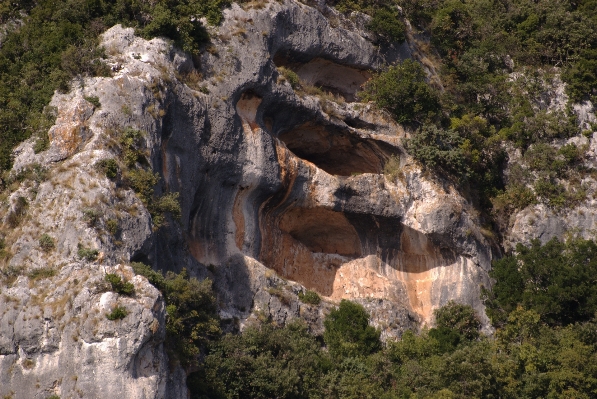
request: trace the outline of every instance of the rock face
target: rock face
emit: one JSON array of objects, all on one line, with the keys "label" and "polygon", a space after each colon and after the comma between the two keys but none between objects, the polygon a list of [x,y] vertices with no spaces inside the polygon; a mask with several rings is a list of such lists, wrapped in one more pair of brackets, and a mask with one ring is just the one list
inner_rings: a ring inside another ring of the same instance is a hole
[{"label": "rock face", "polygon": [[[180,271],[184,266],[193,276],[213,278],[222,315],[231,331],[263,318],[281,324],[298,316],[306,320],[314,332],[321,332],[324,313],[342,298],[362,302],[385,337],[398,336],[406,329],[432,322],[432,310],[452,300],[471,305],[485,318],[479,296],[481,286],[490,284],[487,274],[497,247],[485,234],[474,206],[447,183],[422,172],[400,145],[408,133],[370,105],[354,102],[360,85],[384,64],[415,55],[413,44],[384,48],[373,45],[375,38],[325,5],[312,7],[293,1],[269,3],[258,9],[231,6],[221,27],[211,29],[211,44],[192,59],[161,39],[148,41],[135,37],[133,30],[115,26],[102,36],[114,75],[110,78],[90,78],[67,94],[55,94],[52,104],[58,111],[57,123],[50,131],[51,149],[35,155],[31,140],[17,148],[14,172],[35,170],[35,163],[48,169],[48,178],[26,180],[15,188],[0,216],[15,227],[6,239],[13,256],[6,267],[21,276],[2,287],[0,326],[0,394],[43,399],[53,393],[63,397],[187,398],[183,371],[170,369],[164,350],[164,303],[157,290],[123,264],[141,260],[158,269]],[[123,130],[130,127],[145,132],[143,145],[153,170],[161,176],[154,193],[180,192],[181,218],[157,229],[144,205],[131,190],[107,178],[97,167],[100,160],[118,157]],[[105,273],[114,271],[136,285],[134,298],[111,293],[102,285]],[[320,305],[303,304],[297,297],[307,289],[315,291],[324,299]],[[117,306],[124,306],[130,314],[118,322],[104,316]],[[293,88],[280,67],[294,71],[301,78],[301,88]],[[55,248],[45,252],[38,241],[43,232],[54,238]],[[82,260],[81,249],[98,250],[96,261]],[[396,173],[383,173],[390,160],[398,165]],[[101,108],[93,105],[84,98],[98,97]]]}]

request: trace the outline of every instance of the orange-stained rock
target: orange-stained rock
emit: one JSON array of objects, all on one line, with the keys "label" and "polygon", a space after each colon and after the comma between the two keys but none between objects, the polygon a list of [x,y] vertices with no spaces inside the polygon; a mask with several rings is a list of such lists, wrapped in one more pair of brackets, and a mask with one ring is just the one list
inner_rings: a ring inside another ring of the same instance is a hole
[{"label": "orange-stained rock", "polygon": [[73,155],[80,150],[93,134],[86,123],[95,110],[92,104],[80,97],[75,97],[75,99],[64,107],[59,109],[59,113],[54,126],[50,129],[48,133],[51,145],[57,152],[62,159],[69,157]]}]

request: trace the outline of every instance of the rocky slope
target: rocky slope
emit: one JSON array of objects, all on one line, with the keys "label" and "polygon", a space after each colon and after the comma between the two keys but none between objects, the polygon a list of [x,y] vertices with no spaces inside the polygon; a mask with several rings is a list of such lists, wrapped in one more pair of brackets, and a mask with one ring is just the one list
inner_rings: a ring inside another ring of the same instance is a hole
[{"label": "rocky slope", "polygon": [[[115,26],[102,35],[113,77],[85,78],[69,94],[55,94],[51,104],[59,116],[49,133],[51,148],[35,155],[32,141],[25,142],[15,152],[13,188],[0,215],[11,230],[5,240],[12,256],[6,263],[0,305],[0,395],[18,398],[73,397],[186,398],[183,370],[169,366],[164,349],[164,302],[158,291],[126,265],[140,260],[158,269],[179,271],[185,268],[194,276],[214,279],[221,315],[230,330],[267,318],[280,325],[297,316],[306,319],[314,332],[321,332],[325,311],[345,297],[363,303],[387,338],[432,321],[432,310],[452,300],[472,305],[484,317],[479,288],[490,284],[487,272],[500,249],[471,203],[448,183],[423,171],[405,152],[401,143],[408,133],[383,113],[355,100],[358,88],[384,64],[420,55],[412,39],[397,48],[378,46],[375,37],[359,28],[368,17],[356,14],[351,21],[321,3],[311,7],[296,1],[232,5],[220,27],[210,29],[211,43],[193,58],[174,49],[168,41],[136,38],[132,29]],[[141,149],[160,178],[154,194],[179,193],[181,218],[168,217],[160,227],[138,196],[118,179],[110,180],[98,167],[102,160],[123,158],[122,137],[127,127],[144,132]],[[540,218],[547,227],[525,223],[521,213],[512,220],[527,227],[513,228],[509,240],[517,243],[544,233],[560,234],[551,224],[572,224],[560,216]],[[105,273],[116,273],[135,285],[135,297],[126,297],[109,291],[104,280]],[[318,306],[302,303],[297,296],[306,290],[315,291],[325,300]],[[123,320],[110,321],[104,316],[119,305],[129,312]],[[53,237],[55,248],[43,250],[39,240],[43,233]],[[296,72],[302,83],[294,88],[281,67]],[[579,227],[589,232],[595,222],[577,217]],[[86,261],[80,250],[97,251],[97,259]],[[389,161],[395,163],[396,173],[383,173]]]}]

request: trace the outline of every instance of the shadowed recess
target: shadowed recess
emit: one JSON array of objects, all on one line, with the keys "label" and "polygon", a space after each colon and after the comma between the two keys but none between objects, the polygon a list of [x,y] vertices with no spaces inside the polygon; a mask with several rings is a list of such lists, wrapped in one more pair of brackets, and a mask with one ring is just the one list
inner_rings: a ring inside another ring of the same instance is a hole
[{"label": "shadowed recess", "polygon": [[321,169],[333,175],[349,176],[355,173],[382,173],[385,162],[388,157],[380,148],[377,141],[361,139],[346,132],[339,131],[309,122],[279,135],[279,139],[284,142],[288,149],[299,157],[311,162]]},{"label": "shadowed recess", "polygon": [[275,65],[279,67],[282,66],[289,68],[295,71],[304,85],[315,86],[320,88],[325,91],[341,96],[347,101],[355,101],[357,92],[364,83],[372,77],[371,73],[367,71],[343,65],[327,60],[320,58],[311,59],[307,63],[299,57],[283,54],[279,52],[273,58]]},{"label": "shadowed recess", "polygon": [[336,254],[348,257],[357,257],[361,256],[360,242],[356,231],[343,214],[325,209],[312,209],[296,208],[285,213],[281,218],[279,224],[280,230],[289,234],[296,240],[300,242],[308,248],[311,252],[318,253],[323,253]]}]

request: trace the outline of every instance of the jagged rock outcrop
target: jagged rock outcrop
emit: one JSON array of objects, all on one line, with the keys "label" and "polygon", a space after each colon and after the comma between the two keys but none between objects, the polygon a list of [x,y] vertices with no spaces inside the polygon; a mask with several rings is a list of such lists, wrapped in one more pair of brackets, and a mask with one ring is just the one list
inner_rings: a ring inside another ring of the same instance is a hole
[{"label": "jagged rock outcrop", "polygon": [[[400,145],[408,133],[370,105],[353,102],[359,86],[384,64],[413,55],[410,42],[398,47],[376,47],[372,36],[322,3],[315,8],[294,1],[266,3],[263,8],[230,7],[220,28],[210,28],[211,43],[194,58],[181,53],[161,38],[147,41],[134,36],[133,30],[115,26],[102,36],[114,75],[109,78],[88,78],[68,94],[56,94],[51,102],[59,117],[49,133],[51,149],[35,155],[32,140],[17,148],[13,174],[38,164],[48,169],[48,178],[26,180],[13,191],[1,216],[15,227],[6,239],[12,255],[8,266],[22,274],[11,286],[2,289],[0,329],[0,394],[34,398],[53,393],[66,397],[186,398],[183,371],[170,369],[163,349],[164,303],[156,290],[122,264],[140,260],[162,270],[188,270],[194,276],[214,279],[221,314],[231,330],[261,319],[282,323],[302,316],[315,332],[321,332],[325,310],[345,297],[363,303],[387,338],[432,321],[432,310],[452,300],[472,305],[484,316],[479,296],[480,286],[489,285],[488,272],[496,246],[482,228],[477,210],[448,183],[423,172]],[[131,189],[107,178],[97,166],[101,160],[118,157],[121,133],[128,127],[145,132],[143,145],[153,170],[161,176],[154,193],[180,192],[181,218],[157,229],[148,210]],[[136,296],[128,298],[101,287],[105,273],[113,270],[135,283]],[[305,305],[297,297],[307,289],[315,291],[324,298],[321,305]],[[282,76],[280,66],[297,72],[304,88],[295,90]],[[119,303],[130,312],[122,321],[108,321],[104,314]],[[56,248],[45,252],[38,243],[41,233],[53,237]],[[82,261],[81,248],[98,250],[96,261]],[[383,174],[388,160],[400,159],[396,174]],[[84,100],[96,96],[101,107]],[[308,89],[312,84],[332,94]]]}]

